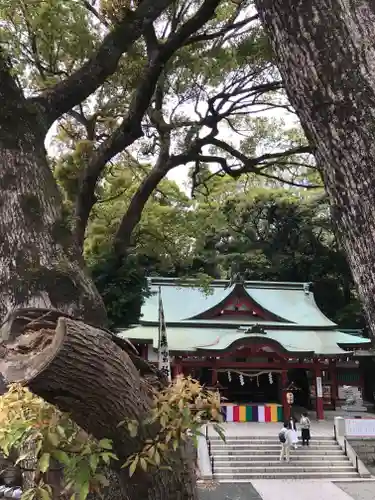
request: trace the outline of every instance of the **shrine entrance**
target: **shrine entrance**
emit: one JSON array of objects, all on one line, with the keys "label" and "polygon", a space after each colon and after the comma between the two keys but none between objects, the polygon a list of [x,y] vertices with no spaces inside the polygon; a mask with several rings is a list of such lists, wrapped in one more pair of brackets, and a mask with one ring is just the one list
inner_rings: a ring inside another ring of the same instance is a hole
[{"label": "shrine entrance", "polygon": [[218,383],[223,388],[221,392],[228,402],[235,403],[281,403],[280,390],[280,377],[262,371],[252,372],[223,370],[218,372]]},{"label": "shrine entrance", "polygon": [[310,409],[310,387],[308,375],[307,370],[300,368],[288,370],[288,382],[293,383],[296,388],[294,392],[294,404],[298,406],[303,408]]}]

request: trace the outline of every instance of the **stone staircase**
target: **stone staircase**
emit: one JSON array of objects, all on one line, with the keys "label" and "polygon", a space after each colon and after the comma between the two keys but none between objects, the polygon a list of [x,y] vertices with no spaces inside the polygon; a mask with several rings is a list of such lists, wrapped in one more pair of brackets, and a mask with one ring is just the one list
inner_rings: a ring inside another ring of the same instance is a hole
[{"label": "stone staircase", "polygon": [[228,437],[225,444],[218,436],[210,436],[209,441],[209,451],[213,468],[213,478],[220,482],[244,482],[256,479],[311,479],[315,478],[340,479],[359,478],[358,473],[336,441],[332,438],[326,437],[317,437],[311,440],[309,448],[300,446],[297,450],[291,450],[290,462],[280,462],[279,457],[281,446],[277,437],[244,437],[238,438]]}]

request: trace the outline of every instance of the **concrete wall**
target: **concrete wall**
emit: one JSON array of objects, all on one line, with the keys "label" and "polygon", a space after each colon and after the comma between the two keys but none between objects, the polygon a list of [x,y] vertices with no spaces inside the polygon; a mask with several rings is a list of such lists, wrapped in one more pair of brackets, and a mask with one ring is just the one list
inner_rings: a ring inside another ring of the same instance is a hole
[{"label": "concrete wall", "polygon": [[367,466],[372,466],[375,470],[375,438],[347,438],[348,441],[359,457]]},{"label": "concrete wall", "polygon": [[360,476],[364,478],[371,477],[371,474],[375,474],[375,465],[371,456],[371,452],[374,452],[375,457],[375,437],[367,438],[355,438],[345,437],[346,431],[345,419],[341,417],[335,417],[334,419],[335,437],[342,450],[346,450],[346,454],[351,462],[358,470]]}]

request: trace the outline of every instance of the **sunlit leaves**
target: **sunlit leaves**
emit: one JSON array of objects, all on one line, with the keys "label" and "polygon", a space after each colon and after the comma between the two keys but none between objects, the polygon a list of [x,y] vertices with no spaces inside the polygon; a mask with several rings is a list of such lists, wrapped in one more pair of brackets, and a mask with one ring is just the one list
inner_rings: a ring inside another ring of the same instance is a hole
[{"label": "sunlit leaves", "polygon": [[6,394],[0,397],[0,448],[7,457],[11,452],[18,455],[17,463],[22,465],[26,462],[28,467],[35,471],[37,480],[34,487],[24,492],[23,498],[29,499],[50,500],[52,491],[48,483],[48,472],[59,466],[63,466],[64,481],[63,485],[73,500],[85,500],[90,490],[100,489],[107,481],[99,471],[117,457],[112,450],[112,442],[106,438],[98,442],[81,429],[65,414],[21,386],[13,385]]},{"label": "sunlit leaves", "polygon": [[6,43],[8,51],[26,87],[32,86],[38,88],[54,83],[59,79],[70,73],[76,68],[90,55],[95,45],[99,35],[93,29],[82,3],[72,0],[11,0],[0,0],[1,38]]},{"label": "sunlit leaves", "polygon": [[198,438],[201,434],[202,425],[208,422],[217,422],[213,427],[221,438],[225,440],[224,433],[218,422],[222,422],[222,417],[220,413],[220,398],[219,393],[206,390],[195,380],[190,377],[185,378],[180,376],[175,379],[172,384],[162,391],[154,394],[154,406],[147,418],[144,422],[132,421],[121,422],[119,426],[126,426],[132,437],[140,433],[147,434],[148,429],[155,427],[159,429],[156,435],[151,439],[146,440],[141,451],[130,456],[122,467],[129,467],[129,476],[133,475],[138,467],[145,471],[150,467],[160,466],[169,467],[171,463],[171,453],[187,443],[190,438],[196,443]]}]

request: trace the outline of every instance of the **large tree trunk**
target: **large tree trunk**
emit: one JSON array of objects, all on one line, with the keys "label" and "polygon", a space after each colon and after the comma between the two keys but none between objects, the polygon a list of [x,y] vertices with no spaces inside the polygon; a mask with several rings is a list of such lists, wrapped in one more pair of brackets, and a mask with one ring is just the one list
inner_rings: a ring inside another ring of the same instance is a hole
[{"label": "large tree trunk", "polygon": [[[85,272],[83,260],[73,242],[67,223],[64,219],[60,194],[47,161],[43,142],[45,133],[39,112],[33,105],[27,102],[10,77],[6,65],[0,54],[0,97],[6,102],[8,107],[2,110],[0,121],[0,319],[17,307],[48,307],[61,310],[99,325],[105,323],[106,315],[103,303],[91,280]],[[3,327],[1,334],[2,338],[6,338],[7,334]]]},{"label": "large tree trunk", "polygon": [[[17,343],[19,322],[15,308],[52,308],[99,326],[105,324],[106,316],[102,301],[90,277],[86,274],[83,261],[64,219],[60,194],[47,161],[43,143],[46,131],[43,115],[34,103],[27,102],[12,78],[8,65],[0,51],[0,101],[5,103],[0,116],[0,320],[6,316],[0,327],[0,338]],[[68,322],[60,324],[56,337],[52,335],[42,358],[33,356],[32,347],[25,362],[24,379],[36,393],[70,413],[78,424],[98,438],[104,437],[113,438],[119,457],[124,458],[142,444],[140,439],[131,440],[124,430],[119,430],[116,425],[127,416],[141,418],[150,407],[151,399],[142,376],[142,361],[134,359],[140,365],[139,372],[113,335],[80,323]],[[175,464],[173,473],[153,470],[149,473],[136,473],[131,481],[126,471],[114,471],[114,481],[118,479],[111,497],[121,500],[173,500],[194,500],[196,493],[191,460],[182,447],[173,457]],[[1,371],[10,381],[15,380],[4,364]],[[44,320],[33,322],[33,328],[43,325]],[[48,367],[42,361],[50,360]]]},{"label": "large tree trunk", "polygon": [[[145,362],[136,356],[131,347],[114,337],[108,332],[54,313],[47,314],[43,311],[43,318],[36,324],[35,317],[36,311],[25,321],[26,311],[14,316],[10,326],[11,336],[16,339],[8,344],[1,357],[0,369],[7,381],[27,383],[32,391],[46,400],[71,414],[73,419],[84,429],[98,438],[108,438],[113,440],[115,451],[120,459],[120,465],[133,453],[138,451],[146,439],[153,437],[154,429],[143,428],[138,439],[131,438],[126,426],[117,427],[119,423],[126,418],[142,421],[147,415],[152,405],[151,385],[147,380],[157,381],[158,372]],[[153,468],[146,473],[139,469],[130,479],[126,469],[119,474],[123,498],[148,500],[192,500],[196,498],[194,463],[188,449],[182,447],[171,455],[172,470],[160,470]],[[135,364],[145,377],[141,379]]]},{"label": "large tree trunk", "polygon": [[[13,338],[11,328],[14,307],[51,307],[85,319],[90,323],[101,325],[105,319],[105,311],[100,298],[91,280],[86,274],[71,239],[68,229],[60,226],[61,220],[60,198],[44,157],[41,152],[11,150],[0,150],[2,177],[0,215],[0,231],[3,237],[0,242],[0,302],[2,315],[8,312],[7,319],[2,326],[2,339]],[[139,439],[130,439],[125,432],[118,429],[117,424],[127,416],[140,418],[145,415],[151,404],[150,396],[146,391],[146,384],[125,352],[105,333],[77,323],[74,334],[62,348],[62,353],[43,373],[42,377],[36,377],[30,385],[31,390],[71,414],[76,422],[97,438],[105,437],[113,439],[119,456],[124,459],[141,444]],[[127,470],[113,476],[120,480],[114,494],[107,497],[128,500],[192,500],[196,498],[195,480],[192,460],[182,448],[175,455],[173,473],[154,469],[149,473],[136,473],[130,481]],[[54,345],[61,340],[61,335],[57,335]]]},{"label": "large tree trunk", "polygon": [[375,3],[369,0],[256,0],[255,2],[262,20],[269,34],[277,59],[278,66],[284,80],[289,98],[299,117],[308,139],[315,150],[316,159],[323,170],[326,189],[329,195],[335,221],[364,307],[371,332],[375,336],[375,118]]}]

